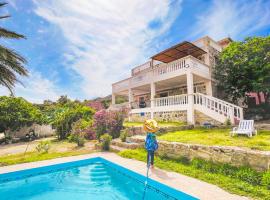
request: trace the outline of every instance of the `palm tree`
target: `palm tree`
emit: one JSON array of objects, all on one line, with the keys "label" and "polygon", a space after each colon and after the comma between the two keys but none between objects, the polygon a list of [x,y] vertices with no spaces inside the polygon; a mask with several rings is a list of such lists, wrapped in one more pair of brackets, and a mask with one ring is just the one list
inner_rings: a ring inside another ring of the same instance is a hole
[{"label": "palm tree", "polygon": [[[18,80],[17,75],[25,76],[28,76],[28,72],[26,68],[24,66],[27,62],[24,58],[13,50],[6,47],[2,45],[0,45],[0,85],[1,85],[8,88],[12,95],[13,93],[13,89],[15,85],[16,82],[22,83]],[[0,38],[13,39],[26,39],[26,37],[22,35],[12,31],[10,31],[1,27],[0,28]],[[5,19],[11,17],[8,15],[4,15],[6,16],[0,16],[0,19]],[[7,4],[8,3],[0,3],[0,8],[1,8]]]}]

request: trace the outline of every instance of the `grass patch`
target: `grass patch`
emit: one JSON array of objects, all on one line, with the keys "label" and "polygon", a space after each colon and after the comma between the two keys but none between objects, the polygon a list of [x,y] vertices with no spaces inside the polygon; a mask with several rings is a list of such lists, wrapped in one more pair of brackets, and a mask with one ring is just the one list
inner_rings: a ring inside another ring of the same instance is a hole
[{"label": "grass patch", "polygon": [[43,153],[33,152],[29,152],[24,155],[23,153],[21,154],[17,154],[13,155],[5,156],[0,157],[0,166],[4,166],[17,164],[31,162],[39,161],[43,160],[47,160],[57,158],[70,156],[74,156],[84,154],[91,153],[89,152],[81,151],[77,151],[73,152],[61,152]]},{"label": "grass patch", "polygon": [[222,129],[215,128],[211,129],[200,129],[184,130],[180,131],[170,132],[158,137],[159,140],[162,140],[178,142],[193,144],[214,145],[227,146],[231,146],[246,147],[251,149],[262,150],[270,150],[270,131],[262,130],[263,131],[258,131],[258,135],[251,138],[249,138],[246,136],[237,136],[231,137],[230,134],[231,129]]},{"label": "grass patch", "polygon": [[0,166],[4,166],[17,164],[37,161],[46,160],[63,157],[80,155],[85,154],[87,154],[93,152],[93,150],[88,148],[89,147],[76,147],[76,145],[72,143],[68,143],[67,141],[63,141],[53,140],[52,145],[48,153],[40,153],[36,151],[36,150],[24,153],[14,154],[4,156],[0,156]]},{"label": "grass patch", "polygon": [[[186,124],[182,122],[181,122],[158,122],[159,127],[169,127],[182,126]],[[124,125],[126,127],[141,127],[143,126],[143,122],[124,122],[123,126]]]},{"label": "grass patch", "polygon": [[[169,159],[165,157],[158,157],[158,155],[155,159],[155,165],[160,168],[165,170],[172,171],[196,178],[212,184],[218,185],[220,187],[232,193],[240,195],[252,197],[252,198],[264,200],[269,199],[270,193],[270,182],[264,183],[263,180],[269,178],[269,172],[260,173],[253,170],[249,168],[238,168],[227,165],[215,164],[197,159],[190,161],[186,159],[181,158],[176,160]],[[127,150],[117,153],[121,156],[126,158],[130,158],[146,162],[146,151],[142,149],[137,149],[135,150]]]}]

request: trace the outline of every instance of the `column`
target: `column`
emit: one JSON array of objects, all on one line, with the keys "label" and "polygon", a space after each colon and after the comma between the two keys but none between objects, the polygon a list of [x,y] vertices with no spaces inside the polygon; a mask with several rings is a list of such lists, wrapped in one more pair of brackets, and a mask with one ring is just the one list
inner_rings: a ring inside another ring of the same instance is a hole
[{"label": "column", "polygon": [[156,89],[155,84],[154,82],[151,82],[151,119],[155,118],[154,117],[154,110],[153,112],[154,109],[155,104],[154,106],[155,101],[154,103],[156,93]]},{"label": "column", "polygon": [[112,93],[112,105],[115,105],[115,95],[116,94]]},{"label": "column", "polygon": [[133,99],[133,95],[132,90],[130,87],[128,91],[129,105],[131,109],[131,105],[134,100]]},{"label": "column", "polygon": [[205,82],[206,90],[206,94],[210,96],[213,96],[212,91],[212,82],[213,81],[209,80]]},{"label": "column", "polygon": [[194,92],[193,75],[189,70],[186,75],[187,75],[187,94],[188,96],[187,119],[188,124],[195,124],[194,107],[194,98],[193,94]]}]

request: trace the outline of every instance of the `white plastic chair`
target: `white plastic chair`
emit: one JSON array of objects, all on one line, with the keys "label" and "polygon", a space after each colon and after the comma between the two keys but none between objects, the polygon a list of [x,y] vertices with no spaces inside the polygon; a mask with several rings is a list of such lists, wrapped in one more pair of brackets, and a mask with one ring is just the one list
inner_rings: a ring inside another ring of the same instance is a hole
[{"label": "white plastic chair", "polygon": [[231,132],[231,136],[234,136],[235,134],[240,135],[238,134],[247,135],[248,137],[252,137],[254,133],[256,135],[257,135],[257,131],[254,127],[254,120],[240,120],[238,127],[234,127],[232,131]]}]

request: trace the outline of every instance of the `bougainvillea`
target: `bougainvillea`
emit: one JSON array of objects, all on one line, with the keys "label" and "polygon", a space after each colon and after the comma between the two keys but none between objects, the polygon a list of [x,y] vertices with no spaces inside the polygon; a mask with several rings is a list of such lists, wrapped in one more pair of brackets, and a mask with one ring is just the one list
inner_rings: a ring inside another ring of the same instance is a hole
[{"label": "bougainvillea", "polygon": [[96,138],[99,139],[100,139],[100,136],[104,134],[105,132],[106,134],[106,110],[101,110],[97,112],[96,112],[94,116],[94,122],[93,126],[96,132]]},{"label": "bougainvillea", "polygon": [[96,138],[99,139],[102,134],[107,133],[110,135],[114,138],[115,138],[119,137],[121,129],[123,128],[124,115],[123,112],[115,111],[111,111],[101,110],[97,112],[96,112],[94,116],[94,122],[93,126],[96,132]]},{"label": "bougainvillea", "polygon": [[103,104],[99,101],[91,101],[86,104],[86,105],[91,107],[92,108],[96,111],[99,111],[104,109],[104,108]]}]

